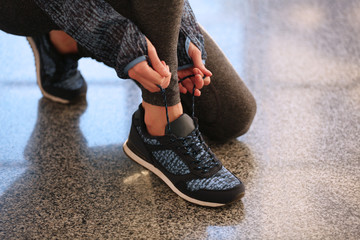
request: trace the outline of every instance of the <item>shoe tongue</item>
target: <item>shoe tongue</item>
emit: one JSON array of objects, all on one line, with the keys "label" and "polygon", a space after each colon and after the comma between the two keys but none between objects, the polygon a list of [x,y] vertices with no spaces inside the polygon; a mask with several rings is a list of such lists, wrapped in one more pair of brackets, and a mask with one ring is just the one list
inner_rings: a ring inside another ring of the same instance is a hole
[{"label": "shoe tongue", "polygon": [[[193,119],[188,115],[184,113],[178,118],[170,123],[170,129],[171,133],[172,133],[179,137],[185,137],[189,135],[195,128],[195,125]],[[167,125],[166,128],[166,133],[169,134],[169,130]]]}]

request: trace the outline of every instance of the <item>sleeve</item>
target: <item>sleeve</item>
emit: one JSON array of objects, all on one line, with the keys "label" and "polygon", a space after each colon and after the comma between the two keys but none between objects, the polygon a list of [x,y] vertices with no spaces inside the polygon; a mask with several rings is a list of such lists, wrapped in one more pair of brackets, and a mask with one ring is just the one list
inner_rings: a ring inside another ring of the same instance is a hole
[{"label": "sleeve", "polygon": [[107,65],[114,68],[120,78],[128,78],[128,70],[139,62],[146,60],[147,56],[147,43],[145,37],[133,22],[121,15],[112,8],[110,4],[102,0],[35,0],[39,7],[48,14],[53,21],[64,31],[76,40],[80,45],[93,54],[93,57],[97,60],[103,62]]},{"label": "sleeve", "polygon": [[202,56],[204,64],[207,56],[204,45],[204,38],[201,32],[198,24],[194,14],[188,1],[189,0],[185,0],[184,5],[183,13],[181,21],[181,25],[179,35],[177,53],[178,51],[178,70],[186,69],[193,66],[193,63],[188,53],[190,42],[191,42],[202,52]]}]

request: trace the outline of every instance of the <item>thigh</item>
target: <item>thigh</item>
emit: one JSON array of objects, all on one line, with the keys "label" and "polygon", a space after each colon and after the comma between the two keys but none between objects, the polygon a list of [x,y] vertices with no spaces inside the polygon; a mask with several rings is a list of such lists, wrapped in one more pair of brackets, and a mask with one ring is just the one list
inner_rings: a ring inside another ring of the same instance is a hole
[{"label": "thigh", "polygon": [[[208,56],[206,63],[207,68],[213,73],[210,85],[203,88],[201,96],[195,99],[195,115],[198,117],[200,130],[206,135],[212,139],[222,141],[242,135],[249,129],[256,111],[256,104],[253,96],[239,76],[224,54],[207,32],[202,27],[202,31],[205,39],[205,46]],[[191,106],[191,98],[188,93],[187,95],[182,95],[182,100],[185,110],[190,112]]]},{"label": "thigh", "polygon": [[42,34],[58,28],[46,14],[36,4],[33,0],[0,0],[0,29],[8,33],[17,35],[28,36]]}]

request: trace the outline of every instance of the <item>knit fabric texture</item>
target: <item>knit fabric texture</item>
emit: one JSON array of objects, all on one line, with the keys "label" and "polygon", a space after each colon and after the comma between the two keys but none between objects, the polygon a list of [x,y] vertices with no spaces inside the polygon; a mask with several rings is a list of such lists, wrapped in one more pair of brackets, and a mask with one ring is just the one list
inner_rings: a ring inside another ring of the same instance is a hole
[{"label": "knit fabric texture", "polygon": [[173,174],[178,175],[182,175],[189,174],[190,172],[189,168],[187,166],[180,158],[176,153],[171,150],[160,150],[158,151],[153,151],[152,153],[156,160],[168,171]]},{"label": "knit fabric texture", "polygon": [[235,187],[240,184],[241,184],[240,180],[238,179],[225,168],[223,166],[217,173],[212,176],[208,178],[196,179],[191,180],[187,182],[187,186],[188,190],[192,191],[203,190],[227,190]]},{"label": "knit fabric texture", "polygon": [[136,128],[140,136],[145,143],[151,145],[161,145],[159,141],[157,139],[153,138],[146,137],[143,133],[140,126],[137,126]]},{"label": "knit fabric texture", "polygon": [[178,65],[180,69],[184,66],[194,65],[191,59],[188,55],[186,43],[187,37],[201,52],[203,60],[206,60],[207,56],[205,49],[204,42],[204,38],[201,31],[194,14],[188,1],[189,0],[184,0],[184,7],[179,35],[178,46]]},{"label": "knit fabric texture", "polygon": [[[147,56],[147,44],[145,36],[134,23],[114,10],[110,4],[103,0],[90,0],[86,1],[78,0],[55,0],[51,1],[43,0],[34,0],[37,4],[55,23],[59,28],[63,30],[76,40],[81,46],[91,53],[91,57],[115,69],[117,74],[121,78],[129,78],[128,73],[124,71],[131,62],[143,56]],[[178,45],[178,56],[179,66],[193,63],[187,55],[185,42],[188,37],[200,50],[206,58],[203,38],[189,3],[185,1],[180,30]]]},{"label": "knit fabric texture", "polygon": [[78,0],[56,0],[52,1],[42,0],[35,0],[39,7],[43,9],[56,24],[63,30],[75,39],[78,43],[91,52],[94,58],[102,62],[115,69],[119,77],[123,78],[127,78],[127,74],[124,73],[124,68],[133,60],[139,57],[147,54],[147,45],[145,37],[140,31],[135,24],[115,11],[108,3],[102,0],[90,0],[86,1]]}]

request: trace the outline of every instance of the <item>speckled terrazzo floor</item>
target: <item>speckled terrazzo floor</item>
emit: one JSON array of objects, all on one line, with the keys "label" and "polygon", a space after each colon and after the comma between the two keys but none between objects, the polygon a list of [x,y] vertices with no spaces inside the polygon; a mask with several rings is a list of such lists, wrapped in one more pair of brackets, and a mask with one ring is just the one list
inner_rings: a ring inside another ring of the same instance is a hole
[{"label": "speckled terrazzo floor", "polygon": [[0,239],[254,239],[359,239],[360,233],[360,0],[306,0],[302,1],[288,0],[263,1],[259,0],[228,1],[214,0],[208,1],[192,0],[191,2],[199,20],[224,50],[257,99],[258,112],[250,131],[244,136],[223,145],[213,145],[213,150],[234,173],[245,181],[247,192],[243,200],[224,208],[210,209],[196,206],[184,201],[171,192],[159,179],[127,158],[121,147],[127,136],[130,125],[130,116],[140,102],[140,94],[132,82],[118,80],[113,70],[91,60],[81,59],[81,70],[89,85],[87,99],[73,106],[59,105],[43,99],[35,83],[33,56],[24,38],[0,33]]}]

